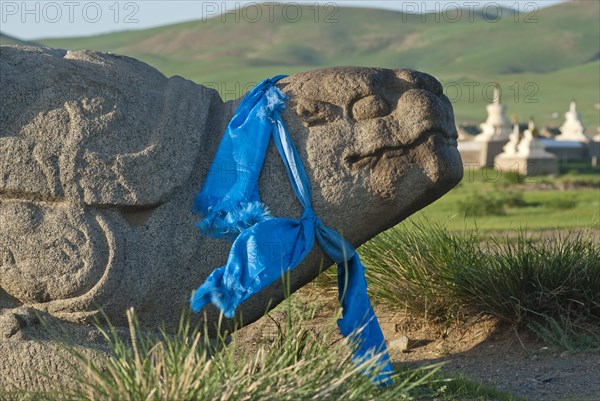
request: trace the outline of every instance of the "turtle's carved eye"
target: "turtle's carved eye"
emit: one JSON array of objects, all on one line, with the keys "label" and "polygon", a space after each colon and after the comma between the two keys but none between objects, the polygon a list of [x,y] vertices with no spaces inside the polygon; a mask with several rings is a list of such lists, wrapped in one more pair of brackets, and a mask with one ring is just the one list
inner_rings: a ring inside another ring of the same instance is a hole
[{"label": "turtle's carved eye", "polygon": [[376,95],[369,95],[356,101],[352,107],[352,115],[355,120],[362,120],[380,117],[390,114],[390,106],[386,100],[382,96]]},{"label": "turtle's carved eye", "polygon": [[328,123],[333,121],[341,116],[342,112],[341,108],[333,104],[327,102],[310,99],[300,99],[296,106],[296,112],[303,121],[306,126],[310,126]]}]

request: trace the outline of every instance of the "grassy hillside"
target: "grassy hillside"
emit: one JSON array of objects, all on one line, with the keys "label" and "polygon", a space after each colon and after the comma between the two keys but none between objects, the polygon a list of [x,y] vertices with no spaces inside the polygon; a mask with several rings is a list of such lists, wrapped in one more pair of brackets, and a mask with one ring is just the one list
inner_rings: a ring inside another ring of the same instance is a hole
[{"label": "grassy hillside", "polygon": [[12,45],[33,46],[38,46],[38,44],[34,42],[26,41],[18,39],[2,33],[0,33],[0,45]]},{"label": "grassy hillside", "polygon": [[[454,100],[457,120],[481,121],[487,101],[482,89],[489,83],[498,82],[503,90],[503,100],[522,121],[533,114],[542,123],[559,124],[571,98],[576,98],[585,123],[592,132],[600,123],[599,112],[595,107],[598,102],[600,38],[600,2],[585,1],[563,4],[539,10],[535,15],[522,11],[516,23],[514,11],[502,10],[502,18],[495,22],[485,19],[481,12],[475,12],[473,21],[469,21],[467,10],[455,23],[447,22],[456,16],[450,12],[436,21],[436,15],[409,15],[398,12],[371,9],[339,8],[331,17],[323,8],[316,24],[313,10],[303,7],[302,18],[297,22],[285,21],[278,12],[274,21],[269,23],[267,9],[263,10],[263,18],[254,23],[228,15],[225,22],[217,18],[137,31],[129,31],[90,37],[40,40],[46,46],[74,49],[94,49],[129,55],[147,62],[168,75],[178,75],[216,87],[229,99],[241,95],[242,88],[267,76],[283,73],[289,74],[318,67],[338,65],[353,65],[413,68],[433,74],[448,86],[448,95]],[[470,81],[477,84],[472,98],[468,97]],[[553,111],[561,115],[556,121],[551,118]],[[462,97],[456,92],[457,85],[462,89]]]}]

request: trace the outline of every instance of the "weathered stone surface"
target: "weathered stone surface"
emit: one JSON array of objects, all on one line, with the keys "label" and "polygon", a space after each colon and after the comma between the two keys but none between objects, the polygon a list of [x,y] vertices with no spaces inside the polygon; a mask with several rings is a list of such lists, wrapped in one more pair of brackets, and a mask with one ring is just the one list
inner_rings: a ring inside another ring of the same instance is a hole
[{"label": "weathered stone surface", "polygon": [[389,349],[392,351],[409,352],[410,349],[412,344],[411,340],[406,336],[402,336],[389,342]]},{"label": "weathered stone surface", "polygon": [[[62,50],[2,46],[0,53],[0,346],[0,360],[21,349],[37,349],[25,354],[32,365],[53,354],[52,348],[36,344],[36,329],[15,327],[16,315],[38,311],[71,323],[86,324],[102,309],[118,326],[124,324],[125,309],[133,305],[144,326],[155,327],[162,321],[173,327],[193,290],[200,285],[213,269],[225,263],[230,242],[199,236],[195,224],[199,218],[190,211],[194,196],[202,184],[223,131],[239,101],[223,103],[216,92],[176,76],[168,79],[150,66],[130,58],[91,51],[69,52]],[[451,105],[434,77],[414,71],[345,67],[310,71],[287,78],[278,84],[290,97],[284,118],[305,165],[313,191],[314,208],[325,224],[342,232],[356,247],[443,195],[463,177]],[[271,145],[260,180],[261,197],[275,216],[299,217],[301,210],[295,199],[278,154]],[[252,322],[284,298],[279,282],[246,302],[241,309],[244,323]],[[324,256],[317,247],[290,278],[293,291],[317,277]],[[0,389],[6,378],[17,378],[24,386],[41,384],[4,364],[0,364]],[[213,307],[207,309],[209,321],[217,316]]]}]

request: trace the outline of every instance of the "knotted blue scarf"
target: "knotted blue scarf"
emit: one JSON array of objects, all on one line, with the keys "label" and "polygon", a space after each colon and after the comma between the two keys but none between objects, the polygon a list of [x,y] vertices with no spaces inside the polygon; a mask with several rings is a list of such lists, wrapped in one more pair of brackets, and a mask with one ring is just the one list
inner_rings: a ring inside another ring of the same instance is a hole
[{"label": "knotted blue scarf", "polygon": [[[379,373],[372,380],[383,385],[391,384],[392,369],[383,335],[367,294],[367,285],[364,275],[364,268],[355,249],[338,233],[322,224],[312,208],[309,182],[299,156],[279,112],[284,109],[287,97],[274,84],[285,76],[277,76],[261,82],[248,93],[239,105],[224,134],[200,193],[196,196],[194,210],[204,216],[199,225],[202,232],[214,236],[236,236],[230,251],[226,265],[215,269],[207,279],[192,295],[191,306],[196,313],[210,303],[215,304],[228,318],[232,318],[237,307],[243,302],[280,278],[284,274],[298,265],[310,252],[316,239],[323,250],[338,266],[338,287],[343,317],[337,322],[343,336],[351,336],[355,343],[353,360],[357,362],[379,355]],[[302,219],[273,218],[259,199],[258,181],[271,135],[283,161],[293,189],[303,208]]]}]

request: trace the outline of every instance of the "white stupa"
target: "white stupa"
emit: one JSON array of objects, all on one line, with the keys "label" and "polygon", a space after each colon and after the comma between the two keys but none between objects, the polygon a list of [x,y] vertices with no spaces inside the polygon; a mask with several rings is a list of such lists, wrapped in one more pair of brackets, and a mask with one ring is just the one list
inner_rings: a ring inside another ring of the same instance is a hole
[{"label": "white stupa", "polygon": [[552,153],[546,152],[544,146],[540,140],[540,139],[534,122],[532,118],[529,122],[528,129],[524,131],[524,136],[519,142],[517,148],[517,155],[525,157],[534,158],[556,158]]},{"label": "white stupa", "polygon": [[520,141],[520,131],[518,122],[514,122],[513,131],[509,136],[509,140],[503,148],[503,154],[507,156],[513,156],[517,154],[517,148]]},{"label": "white stupa", "polygon": [[519,127],[516,123],[510,137],[509,141],[504,147],[502,153],[495,157],[495,167],[500,170],[506,172],[516,172],[522,175],[528,176],[550,174],[558,174],[558,167],[555,155],[546,151],[542,142],[538,137],[538,133],[533,120],[530,119],[528,129],[524,131],[523,137],[520,139]]},{"label": "white stupa", "polygon": [[510,122],[506,115],[507,106],[501,104],[499,88],[494,88],[493,102],[487,106],[488,117],[485,123],[480,124],[482,132],[475,137],[475,141],[484,142],[494,141],[503,142],[507,141],[512,130]]},{"label": "white stupa", "polygon": [[584,134],[585,129],[580,119],[580,115],[576,110],[576,102],[571,100],[570,106],[570,110],[565,113],[565,122],[560,128],[561,134],[554,139],[560,141],[589,142],[589,138]]}]

